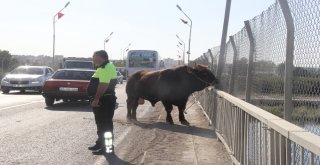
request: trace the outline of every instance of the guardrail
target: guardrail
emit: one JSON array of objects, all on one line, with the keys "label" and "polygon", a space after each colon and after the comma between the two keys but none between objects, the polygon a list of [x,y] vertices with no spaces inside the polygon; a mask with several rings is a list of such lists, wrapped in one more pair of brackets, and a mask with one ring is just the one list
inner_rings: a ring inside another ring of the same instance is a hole
[{"label": "guardrail", "polygon": [[220,141],[224,144],[230,155],[234,164],[274,165],[281,164],[287,165],[291,164],[320,165],[320,137],[305,130],[270,113],[260,108],[248,103],[225,92],[208,88],[202,91],[194,93],[194,96],[201,108],[205,111],[213,126]]}]

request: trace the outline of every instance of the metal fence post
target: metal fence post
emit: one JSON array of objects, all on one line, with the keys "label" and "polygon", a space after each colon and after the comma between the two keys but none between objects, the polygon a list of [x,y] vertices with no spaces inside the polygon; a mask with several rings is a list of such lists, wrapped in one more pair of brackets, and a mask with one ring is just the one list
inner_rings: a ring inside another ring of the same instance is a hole
[{"label": "metal fence post", "polygon": [[208,53],[210,58],[211,58],[210,66],[210,70],[213,71],[214,69],[214,59],[213,55],[210,48],[209,50],[208,48]]},{"label": "metal fence post", "polygon": [[294,65],[293,67],[294,47],[294,23],[293,19],[287,0],[279,0],[279,3],[286,22],[287,31],[286,50],[285,72],[284,85],[284,119],[290,121],[292,120],[293,104],[293,99],[292,101],[293,93],[292,91],[293,87],[293,73]]},{"label": "metal fence post", "polygon": [[254,40],[252,31],[250,25],[249,21],[245,21],[245,26],[248,36],[250,44],[249,61],[247,70],[246,87],[246,93],[245,91],[246,98],[246,102],[250,102],[251,94],[252,79],[253,69],[253,64],[254,46]]},{"label": "metal fence post", "polygon": [[236,67],[237,63],[236,62],[238,57],[238,53],[236,47],[233,36],[231,36],[229,37],[233,50],[234,53],[233,58],[233,62],[231,74],[230,78],[229,87],[229,92],[230,94],[234,94],[234,87],[235,77]]},{"label": "metal fence post", "polygon": [[203,53],[203,59],[205,64],[208,65],[206,64],[210,65],[209,61],[209,57],[207,57],[206,53]]},{"label": "metal fence post", "polygon": [[[221,79],[224,66],[225,60],[224,61],[225,56],[226,40],[228,28],[229,19],[231,4],[231,0],[227,0],[226,2],[225,15],[224,19],[223,30],[221,40],[220,49],[220,53],[219,57],[217,70],[216,75],[217,79],[219,80]],[[221,86],[218,84],[217,88],[220,89]]]}]

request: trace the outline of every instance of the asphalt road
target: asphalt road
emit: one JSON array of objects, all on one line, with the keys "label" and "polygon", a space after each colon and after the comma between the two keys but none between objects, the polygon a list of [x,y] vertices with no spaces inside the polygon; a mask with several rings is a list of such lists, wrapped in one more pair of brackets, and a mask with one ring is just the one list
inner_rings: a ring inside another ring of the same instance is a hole
[{"label": "asphalt road", "polygon": [[[96,139],[96,128],[94,122],[93,114],[90,107],[87,102],[80,102],[70,103],[56,102],[53,107],[47,107],[44,102],[44,98],[39,93],[30,93],[10,92],[10,94],[0,94],[0,164],[8,165],[13,164],[56,164],[74,164],[78,165],[83,164],[111,164],[134,164],[138,163],[143,155],[143,148],[148,147],[142,142],[154,139],[152,130],[150,134],[139,134],[140,128],[126,121],[126,104],[125,83],[117,86],[116,91],[118,99],[119,107],[116,111],[114,119],[116,152],[116,156],[110,157],[92,155],[91,151],[86,148],[94,143]],[[147,119],[151,117],[157,117],[158,114],[152,112],[152,107],[148,103],[138,108],[138,119]],[[136,144],[140,142],[140,147]]]}]

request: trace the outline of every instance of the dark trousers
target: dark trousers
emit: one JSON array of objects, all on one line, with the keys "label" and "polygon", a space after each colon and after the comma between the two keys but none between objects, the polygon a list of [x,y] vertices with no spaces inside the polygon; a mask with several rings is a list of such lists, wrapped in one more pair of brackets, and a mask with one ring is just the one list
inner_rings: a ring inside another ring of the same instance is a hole
[{"label": "dark trousers", "polygon": [[97,131],[98,139],[96,142],[96,144],[105,147],[105,143],[104,134],[106,132],[111,132],[113,136],[113,123],[112,119],[113,119],[116,101],[116,97],[113,95],[109,95],[101,97],[100,102],[100,107],[94,108],[93,109],[95,120],[97,127]]}]

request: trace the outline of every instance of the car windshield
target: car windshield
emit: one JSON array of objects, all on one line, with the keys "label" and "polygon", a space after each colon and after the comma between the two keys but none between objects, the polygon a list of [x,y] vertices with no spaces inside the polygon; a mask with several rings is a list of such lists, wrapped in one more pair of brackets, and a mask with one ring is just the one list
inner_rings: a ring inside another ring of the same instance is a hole
[{"label": "car windshield", "polygon": [[51,77],[54,79],[58,79],[75,80],[90,80],[90,79],[94,73],[94,71],[81,71],[65,70],[60,70],[62,71],[58,71]]},{"label": "car windshield", "polygon": [[12,71],[11,74],[25,74],[38,75],[42,75],[44,74],[44,70],[41,68],[33,68],[27,67],[25,68],[17,68]]}]

